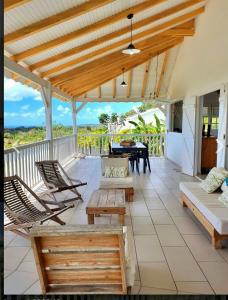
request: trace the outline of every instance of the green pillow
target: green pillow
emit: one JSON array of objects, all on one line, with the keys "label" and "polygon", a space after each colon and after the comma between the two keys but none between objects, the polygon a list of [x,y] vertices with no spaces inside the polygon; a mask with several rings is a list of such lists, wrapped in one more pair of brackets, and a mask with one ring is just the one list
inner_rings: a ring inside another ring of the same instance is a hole
[{"label": "green pillow", "polygon": [[228,177],[228,171],[227,171],[223,168],[218,168],[214,167],[209,173],[205,180],[202,181],[200,185],[207,193],[212,193],[218,189],[223,183],[226,177]]},{"label": "green pillow", "polygon": [[105,167],[104,177],[109,178],[120,178],[127,177],[128,175],[128,168],[126,167],[116,167],[109,166]]}]

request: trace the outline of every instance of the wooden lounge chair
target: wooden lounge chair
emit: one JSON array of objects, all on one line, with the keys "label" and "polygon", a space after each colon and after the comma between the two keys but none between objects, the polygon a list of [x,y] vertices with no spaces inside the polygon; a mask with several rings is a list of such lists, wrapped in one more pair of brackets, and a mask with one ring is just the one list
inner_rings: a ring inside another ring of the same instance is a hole
[{"label": "wooden lounge chair", "polygon": [[[62,220],[57,217],[64,211],[74,206],[66,206],[61,209],[59,208],[51,209],[46,205],[45,200],[40,199],[17,175],[13,176],[4,178],[4,211],[6,215],[10,222],[4,225],[4,230],[9,230],[18,234],[26,238],[29,238],[28,234],[30,230],[35,224],[38,225],[50,219],[62,225],[66,224]],[[37,201],[42,210],[35,206],[32,202],[27,195],[28,194],[34,198],[32,199]]]},{"label": "wooden lounge chair", "polygon": [[[87,185],[87,183],[83,183],[79,180],[75,179],[69,177],[60,164],[57,160],[46,160],[48,161],[43,161],[35,162],[35,164],[38,169],[43,180],[45,184],[48,189],[48,193],[52,195],[55,201],[51,203],[56,204],[57,204],[61,207],[63,207],[65,203],[71,202],[76,200],[80,200],[83,201],[83,200],[80,193],[78,192],[77,187],[84,186],[82,185]],[[54,194],[60,192],[65,191],[69,190],[75,194],[76,194],[76,197],[64,200],[58,202]],[[50,200],[49,203],[51,204]]]},{"label": "wooden lounge chair", "polygon": [[35,226],[30,233],[31,240],[38,273],[43,294],[51,293],[58,294],[68,293],[73,294],[126,294],[130,291],[129,287],[133,286],[135,274],[135,265],[136,259],[132,234],[126,226],[112,225],[104,225],[75,225],[59,227],[57,226]]}]

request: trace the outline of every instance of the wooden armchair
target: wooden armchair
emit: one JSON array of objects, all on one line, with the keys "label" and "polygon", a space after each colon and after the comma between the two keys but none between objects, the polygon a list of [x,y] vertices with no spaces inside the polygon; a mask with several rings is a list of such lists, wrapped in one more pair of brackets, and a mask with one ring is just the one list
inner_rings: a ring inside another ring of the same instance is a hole
[{"label": "wooden armchair", "polygon": [[130,251],[127,257],[126,252],[130,250],[134,249],[133,239],[130,237],[126,227],[109,225],[74,225],[61,227],[53,226],[42,226],[34,227],[30,234],[32,243],[32,247],[35,259],[43,294],[50,293],[61,294],[65,293],[78,294],[127,294],[128,286],[132,286],[134,282],[135,268],[135,254]]},{"label": "wooden armchair", "polygon": [[[48,161],[43,161],[35,162],[35,164],[45,184],[48,189],[48,191],[53,197],[55,201],[50,201],[47,203],[52,204],[59,205],[60,207],[64,207],[64,204],[70,202],[77,200],[79,200],[83,201],[83,200],[80,193],[78,192],[77,187],[87,185],[87,183],[82,183],[80,180],[71,178],[69,177],[60,164],[57,160],[46,160]],[[68,199],[63,200],[59,202],[57,200],[55,196],[55,193],[66,191],[66,190],[70,190],[72,192],[76,195],[76,197]]]},{"label": "wooden armchair", "polygon": [[[4,230],[9,230],[14,232],[28,239],[29,238],[28,234],[30,230],[34,225],[38,225],[50,219],[62,225],[66,224],[62,220],[57,217],[64,211],[74,206],[66,206],[61,209],[59,208],[51,209],[46,205],[45,200],[40,199],[17,175],[13,176],[4,178],[4,210],[5,214],[10,222],[4,225]],[[35,206],[32,201],[28,198],[27,194],[30,194],[33,198],[40,205],[41,209]]]}]

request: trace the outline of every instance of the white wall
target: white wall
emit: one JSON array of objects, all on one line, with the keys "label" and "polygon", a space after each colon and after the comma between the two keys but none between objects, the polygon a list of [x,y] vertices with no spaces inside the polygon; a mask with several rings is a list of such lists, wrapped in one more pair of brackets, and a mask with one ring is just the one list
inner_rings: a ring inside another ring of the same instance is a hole
[{"label": "white wall", "polygon": [[167,157],[172,161],[176,163],[181,169],[182,166],[182,154],[179,150],[183,148],[183,137],[181,133],[172,132],[168,132],[166,135],[166,157]]},{"label": "white wall", "polygon": [[[195,173],[194,158],[196,149],[195,143],[197,134],[196,129],[196,97],[216,90],[222,88],[228,81],[228,0],[208,0],[205,12],[199,16],[196,22],[196,34],[192,37],[187,37],[181,47],[179,53],[173,73],[169,89],[169,93],[173,98],[184,99],[183,120],[183,141],[182,146],[179,150],[179,154],[186,156],[182,160],[182,171],[187,174],[192,175]],[[171,156],[166,156],[172,159],[171,148],[166,150]]]}]

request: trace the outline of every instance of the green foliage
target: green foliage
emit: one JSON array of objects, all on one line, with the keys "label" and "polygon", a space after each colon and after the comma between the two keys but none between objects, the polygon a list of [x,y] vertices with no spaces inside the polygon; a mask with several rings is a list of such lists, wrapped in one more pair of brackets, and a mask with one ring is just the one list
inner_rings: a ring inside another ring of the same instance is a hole
[{"label": "green foliage", "polygon": [[102,113],[102,115],[101,113],[99,117],[98,117],[100,124],[105,125],[107,125],[108,124],[110,120],[110,116],[106,113]]},{"label": "green foliage", "polygon": [[[156,125],[155,125],[151,122],[147,124],[146,125],[145,121],[141,115],[139,113],[138,118],[138,122],[132,121],[128,121],[136,128],[131,129],[128,133],[142,134],[159,133],[163,133],[164,131],[164,125],[160,119],[158,118],[156,114],[154,114],[155,121]],[[126,131],[125,133],[127,133]]]}]

